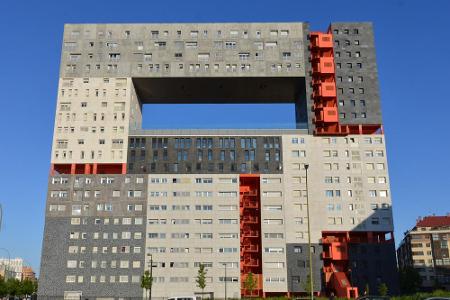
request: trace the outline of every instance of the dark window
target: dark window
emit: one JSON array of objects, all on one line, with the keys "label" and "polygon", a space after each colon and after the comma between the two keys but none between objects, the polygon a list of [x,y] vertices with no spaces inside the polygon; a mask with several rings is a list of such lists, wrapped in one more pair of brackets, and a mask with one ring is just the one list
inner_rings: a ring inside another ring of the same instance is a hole
[{"label": "dark window", "polygon": [[253,161],[255,160],[255,150],[250,150],[250,160]]},{"label": "dark window", "polygon": [[209,162],[211,160],[213,160],[213,153],[211,149],[208,149],[208,154],[207,152]]},{"label": "dark window", "polygon": [[236,159],[235,150],[230,150],[230,160],[233,161]]}]

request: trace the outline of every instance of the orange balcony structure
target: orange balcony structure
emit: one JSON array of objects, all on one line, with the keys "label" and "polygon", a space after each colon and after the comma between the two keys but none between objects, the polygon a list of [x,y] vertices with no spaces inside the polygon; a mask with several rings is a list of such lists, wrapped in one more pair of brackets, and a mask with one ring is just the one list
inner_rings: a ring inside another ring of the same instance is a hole
[{"label": "orange balcony structure", "polygon": [[350,271],[349,267],[348,244],[350,240],[350,236],[348,232],[322,232],[322,244],[323,248],[322,257],[324,263],[323,270],[326,288],[329,293],[333,292],[337,297],[356,298],[358,297],[358,288],[352,286],[348,278]]},{"label": "orange balcony structure", "polygon": [[319,32],[311,32],[309,37],[310,43],[309,48],[311,53],[310,58],[312,69],[311,71],[313,91],[311,96],[314,102],[313,107],[315,116],[313,120],[315,127],[314,135],[337,135],[360,134],[370,134],[383,133],[383,129],[380,124],[368,125],[340,124],[339,119],[339,112],[337,102],[337,91],[335,77],[335,68],[333,46],[333,36],[329,29],[327,33]]},{"label": "orange balcony structure", "polygon": [[323,107],[322,109],[318,110],[317,109],[315,121],[317,123],[321,122],[330,123],[334,123],[338,122],[338,113],[336,108],[334,107]]},{"label": "orange balcony structure", "polygon": [[333,57],[321,57],[319,56],[313,63],[313,70],[312,68],[313,73],[318,74],[335,74],[334,59]]},{"label": "orange balcony structure", "polygon": [[[241,281],[241,297],[263,297],[262,271],[261,229],[260,202],[260,179],[259,175],[246,175],[240,175],[240,253],[241,259],[240,263]],[[244,283],[249,273],[253,273],[256,283],[256,288],[251,292],[245,289]]]},{"label": "orange balcony structure", "polygon": [[333,48],[333,43],[332,34],[330,33],[315,32],[311,32],[310,35],[310,43],[311,48]]}]

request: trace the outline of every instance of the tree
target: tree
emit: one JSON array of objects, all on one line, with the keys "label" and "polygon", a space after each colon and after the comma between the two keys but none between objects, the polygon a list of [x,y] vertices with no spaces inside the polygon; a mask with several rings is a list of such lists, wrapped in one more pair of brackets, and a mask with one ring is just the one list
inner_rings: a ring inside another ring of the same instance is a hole
[{"label": "tree", "polygon": [[202,295],[204,292],[204,290],[206,286],[206,277],[207,271],[205,268],[204,264],[200,264],[199,267],[197,276],[196,280],[197,286],[198,287],[202,290]]},{"label": "tree", "polygon": [[147,299],[147,295],[152,288],[153,278],[148,270],[146,270],[141,278],[141,288],[145,289],[146,291],[146,296],[145,296]]},{"label": "tree", "polygon": [[247,290],[250,295],[252,295],[254,289],[256,288],[257,284],[255,277],[254,279],[254,274],[251,272],[250,271],[247,275],[245,280],[243,284],[244,284],[244,288]]},{"label": "tree", "polygon": [[21,282],[21,295],[25,295],[25,296],[33,294],[35,291],[36,293],[36,286],[34,282],[28,279],[26,279]]},{"label": "tree", "polygon": [[378,287],[378,291],[380,296],[387,296],[388,292],[388,288],[386,284],[385,283],[381,283]]},{"label": "tree", "polygon": [[370,291],[369,285],[370,284],[366,283],[364,291],[364,295],[369,295]]},{"label": "tree", "polygon": [[0,277],[0,298],[5,297],[7,294],[7,290],[6,283],[3,277],[1,275]]},{"label": "tree", "polygon": [[8,279],[6,282],[6,290],[8,295],[11,296],[15,296],[20,295],[21,290],[21,286],[20,281],[14,278],[8,278]]},{"label": "tree", "polygon": [[422,284],[422,279],[419,273],[415,268],[411,267],[408,267],[400,269],[399,274],[399,278],[400,288],[402,292],[403,293],[407,294],[411,294],[415,293],[419,291]]},{"label": "tree", "polygon": [[306,292],[308,296],[311,294],[311,279],[309,274],[308,274],[305,281],[300,284],[303,286],[301,286],[305,292]]}]

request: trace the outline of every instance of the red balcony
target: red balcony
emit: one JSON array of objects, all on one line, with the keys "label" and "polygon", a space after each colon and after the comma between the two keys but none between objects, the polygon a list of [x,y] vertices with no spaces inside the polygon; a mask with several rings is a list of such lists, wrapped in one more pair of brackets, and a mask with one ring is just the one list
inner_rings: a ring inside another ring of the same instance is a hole
[{"label": "red balcony", "polygon": [[243,267],[259,267],[260,265],[260,260],[258,259],[244,259],[244,261],[242,261]]},{"label": "red balcony", "polygon": [[316,112],[316,115],[315,122],[333,123],[337,123],[338,121],[338,117],[337,108],[335,107],[322,107],[321,109]]},{"label": "red balcony", "polygon": [[313,98],[322,97],[336,97],[336,87],[334,82],[321,82],[321,83],[315,86],[314,89],[313,94]]},{"label": "red balcony", "polygon": [[242,230],[241,233],[241,237],[246,238],[255,238],[259,237],[259,232],[256,230]]},{"label": "red balcony", "polygon": [[313,65],[313,72],[317,73],[328,74],[335,74],[334,61],[333,57],[320,57]]},{"label": "red balcony", "polygon": [[333,48],[333,43],[332,34],[317,32],[312,32],[311,31],[310,36],[311,47],[318,48]]},{"label": "red balcony", "polygon": [[259,222],[259,221],[258,217],[249,215],[246,215],[241,219],[242,223],[253,224],[258,224]]},{"label": "red balcony", "polygon": [[259,203],[257,201],[251,202],[253,201],[244,201],[240,203],[243,208],[250,208],[254,209],[259,208]]},{"label": "red balcony", "polygon": [[250,245],[246,245],[242,247],[241,248],[241,249],[243,253],[246,252],[252,252],[254,253],[259,251],[259,246],[255,244],[248,244]]}]

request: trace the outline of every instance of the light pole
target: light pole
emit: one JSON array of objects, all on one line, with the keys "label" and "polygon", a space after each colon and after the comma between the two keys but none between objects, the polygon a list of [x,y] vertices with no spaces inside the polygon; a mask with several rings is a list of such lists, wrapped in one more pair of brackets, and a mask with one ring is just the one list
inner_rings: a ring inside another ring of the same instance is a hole
[{"label": "light pole", "polygon": [[224,280],[224,284],[225,300],[227,300],[227,264],[225,263],[223,263],[224,268],[225,272],[224,270],[225,275]]},{"label": "light pole", "polygon": [[307,209],[308,229],[308,244],[309,260],[309,264],[310,290],[310,294],[311,300],[313,299],[314,295],[313,273],[312,257],[311,246],[311,235],[310,222],[311,224],[310,215],[309,195],[308,186],[308,172],[309,164],[305,164],[304,169],[305,167],[305,171],[306,177],[305,175],[306,181],[306,197]]},{"label": "light pole", "polygon": [[11,262],[11,258],[10,253],[8,249],[2,247],[1,249],[0,247],[0,250],[4,250],[8,255],[8,262],[7,266],[5,263],[5,281],[8,277],[8,270],[10,266]]}]

